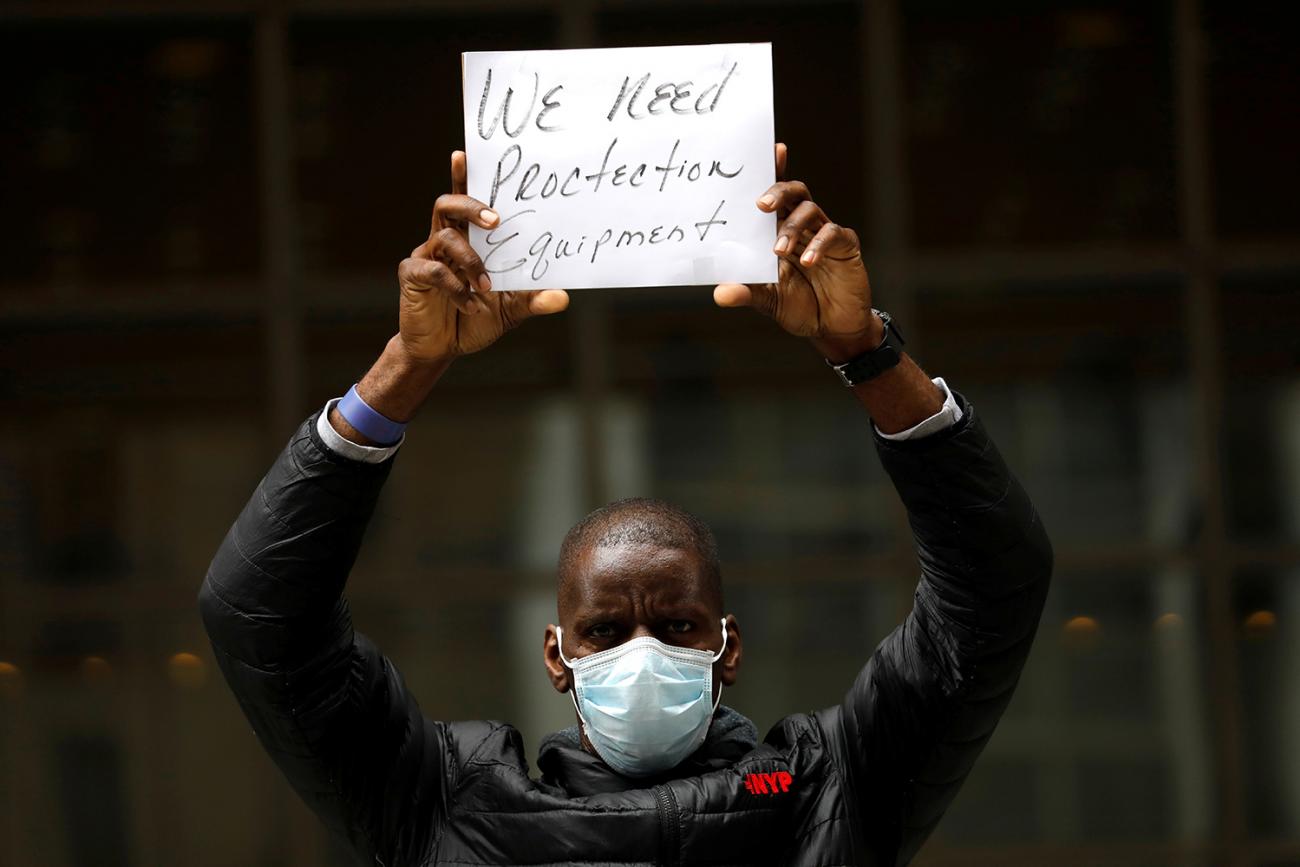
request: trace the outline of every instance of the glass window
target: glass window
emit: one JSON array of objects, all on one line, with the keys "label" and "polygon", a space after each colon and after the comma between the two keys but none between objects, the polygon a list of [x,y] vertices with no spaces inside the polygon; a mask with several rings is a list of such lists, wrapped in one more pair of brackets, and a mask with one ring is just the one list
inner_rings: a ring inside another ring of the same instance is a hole
[{"label": "glass window", "polygon": [[1300,197],[1300,174],[1295,171],[1295,145],[1300,139],[1300,115],[1293,109],[1300,101],[1300,62],[1290,37],[1293,26],[1285,4],[1245,3],[1212,0],[1204,4],[1208,68],[1208,108],[1212,115],[1210,127],[1214,190],[1219,230],[1227,237],[1293,237],[1300,228],[1300,214],[1294,204]]},{"label": "glass window", "polygon": [[906,561],[860,557],[805,563],[778,560],[767,575],[733,568],[725,574],[728,612],[735,613],[745,641],[744,662],[737,685],[725,694],[722,701],[753,719],[761,738],[775,724],[791,713],[809,711],[839,704],[876,647],[904,617],[910,605],[916,570]]},{"label": "glass window", "polygon": [[1229,457],[1226,474],[1229,523],[1234,534],[1244,539],[1263,541],[1300,539],[1300,342],[1296,341],[1295,324],[1300,318],[1300,276],[1293,272],[1225,278],[1221,298],[1222,329],[1226,375],[1224,426],[1225,450]]},{"label": "glass window", "polygon": [[1191,472],[1190,406],[1185,367],[1181,292],[1176,282],[1130,281],[1096,284],[1008,284],[985,288],[923,289],[916,298],[917,357],[932,375],[942,375],[974,404],[1009,463],[1030,492],[1057,546],[1147,543],[1177,547],[1194,539],[1198,525]]},{"label": "glass window", "polygon": [[1172,239],[1175,235],[1173,117],[1168,20],[1159,4],[1040,2],[975,4],[934,1],[902,4],[904,12],[908,180],[913,192],[913,235],[924,246]]},{"label": "glass window", "polygon": [[718,310],[705,288],[620,294],[611,304],[614,387],[644,415],[646,484],[649,492],[694,510],[715,529],[724,558],[742,569],[774,562],[814,562],[816,558],[851,557],[888,549],[897,537],[896,498],[878,463],[867,416],[805,341],[782,334],[774,324],[749,310]]},{"label": "glass window", "polygon": [[103,865],[107,867],[127,867],[132,861],[128,838],[130,823],[124,795],[125,771],[120,749],[113,739],[101,736],[69,735],[60,739],[54,747],[51,770],[59,789],[64,829],[63,837],[69,850],[69,863]]},{"label": "glass window", "polygon": [[5,554],[14,564],[13,574],[69,586],[140,579],[184,586],[188,594],[197,586],[215,546],[265,469],[258,427],[263,409],[264,357],[254,325],[241,323],[176,324],[144,322],[111,328],[82,325],[11,331],[0,338],[0,372],[9,393],[3,395],[10,412],[0,431],[5,448],[4,472],[12,479],[13,544]]},{"label": "glass window", "polygon": [[120,579],[130,565],[118,518],[120,465],[111,443],[78,442],[57,446],[39,446],[27,454],[27,478],[24,487],[28,507],[19,513],[28,535],[26,571],[52,583],[79,584]]},{"label": "glass window", "polygon": [[38,615],[31,638],[34,663],[44,674],[62,678],[75,678],[85,657],[94,656],[104,658],[120,655],[124,645],[122,624],[112,619],[112,612],[106,612],[100,616],[75,618],[44,613]]},{"label": "glass window", "polygon": [[1234,610],[1238,648],[1238,674],[1243,695],[1245,764],[1247,779],[1247,818],[1254,834],[1290,839],[1300,835],[1300,744],[1295,733],[1300,730],[1300,681],[1295,674],[1300,662],[1300,566],[1248,569],[1238,574],[1234,587]]},{"label": "glass window", "polygon": [[449,157],[453,149],[463,148],[460,52],[472,50],[544,49],[554,47],[555,23],[549,15],[532,11],[502,10],[496,13],[384,19],[325,18],[296,21],[292,27],[294,127],[300,244],[304,270],[313,274],[355,270],[394,273],[397,262],[426,238],[434,199],[450,188]]},{"label": "glass window", "polygon": [[[0,221],[8,252],[0,261],[0,288],[52,283],[85,287],[86,292],[138,292],[130,284],[143,279],[211,278],[253,274],[259,263],[260,199],[258,195],[250,23],[187,21],[158,23],[126,18],[122,22],[58,23],[7,22],[0,40],[0,104],[5,105],[5,158],[0,161],[0,181],[6,193]],[[19,147],[12,135],[32,136]]]},{"label": "glass window", "polygon": [[1030,659],[1009,710],[936,835],[949,844],[1025,843],[1039,841],[1094,843],[1205,837],[1214,822],[1205,676],[1205,631],[1196,576],[1184,569],[1081,571],[1059,567]]},{"label": "glass window", "polygon": [[[453,567],[465,574],[500,574],[496,581],[515,582],[507,576],[532,569],[551,576],[564,532],[587,512],[577,485],[582,476],[578,459],[577,416],[573,403],[563,397],[502,400],[498,405],[477,405],[444,392],[423,411],[419,424],[411,428],[368,535],[361,566],[371,577],[365,587],[383,595],[403,592],[424,573],[444,573]],[[509,585],[497,589],[504,599],[511,591]]]},{"label": "glass window", "polygon": [[775,136],[789,146],[789,177],[806,181],[817,201],[836,222],[853,227],[866,240],[870,235],[866,202],[870,187],[866,153],[865,65],[860,29],[860,4],[849,2],[802,3],[797,10],[777,3],[714,4],[663,2],[652,4],[626,4],[602,10],[597,15],[598,36],[605,46],[751,42],[772,42]]},{"label": "glass window", "polygon": [[260,405],[268,374],[260,326],[250,319],[216,317],[185,317],[154,314],[95,321],[74,316],[50,322],[11,320],[0,323],[0,398],[10,410],[26,412],[20,433],[31,432],[33,419],[46,419],[60,412],[136,413],[142,419],[169,409],[180,413],[237,411],[243,414]]}]

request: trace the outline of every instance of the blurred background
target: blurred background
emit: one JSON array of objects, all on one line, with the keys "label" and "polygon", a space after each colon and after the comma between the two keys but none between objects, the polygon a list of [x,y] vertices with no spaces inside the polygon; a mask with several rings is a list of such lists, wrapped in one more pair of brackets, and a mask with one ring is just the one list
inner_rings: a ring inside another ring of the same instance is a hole
[{"label": "blurred background", "polygon": [[[395,264],[426,235],[432,200],[447,187],[447,152],[462,144],[459,51],[771,40],[774,48],[777,135],[791,146],[791,170],[838,221],[860,230],[879,305],[896,315],[918,360],[968,395],[1037,502],[1057,546],[1057,579],[1017,699],[918,865],[1300,865],[1300,338],[1300,66],[1287,5],[1220,0],[1015,2],[617,2],[597,0],[8,1],[0,9],[0,857],[3,865],[324,865],[348,863],[265,758],[216,671],[196,614],[195,594],[217,542],[299,420],[360,377],[395,328]],[[748,311],[715,311],[707,288],[580,292],[565,315],[535,322],[452,370],[409,435],[350,584],[355,620],[395,659],[433,717],[510,719],[531,745],[572,716],[544,679],[538,651],[553,610],[553,563],[563,531],[590,508],[621,495],[669,497],[707,519],[721,538],[730,605],[747,629],[746,677],[727,699],[765,729],[785,714],[835,703],[875,644],[907,611],[917,570],[904,516],[870,446],[866,420],[809,348]]]}]

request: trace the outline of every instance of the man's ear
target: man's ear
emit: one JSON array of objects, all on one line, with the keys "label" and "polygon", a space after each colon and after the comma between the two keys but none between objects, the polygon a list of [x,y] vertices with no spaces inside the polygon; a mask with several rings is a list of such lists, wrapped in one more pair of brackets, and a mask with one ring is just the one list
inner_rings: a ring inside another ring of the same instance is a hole
[{"label": "man's ear", "polygon": [[734,615],[726,615],[727,643],[724,653],[716,664],[718,680],[725,686],[729,687],[734,686],[738,679],[738,673],[743,655],[743,644],[738,622]]},{"label": "man's ear", "polygon": [[564,693],[570,689],[570,671],[560,658],[560,648],[559,635],[556,625],[552,624],[547,626],[544,635],[543,656],[549,679],[557,692]]}]

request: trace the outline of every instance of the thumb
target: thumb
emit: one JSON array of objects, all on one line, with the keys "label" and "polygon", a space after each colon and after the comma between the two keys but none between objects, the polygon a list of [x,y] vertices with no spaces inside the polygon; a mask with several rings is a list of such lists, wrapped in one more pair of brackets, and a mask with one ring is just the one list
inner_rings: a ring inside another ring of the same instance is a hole
[{"label": "thumb", "polygon": [[715,303],[721,307],[730,307],[749,306],[770,317],[775,317],[777,304],[776,284],[753,284],[723,283],[716,286],[713,295]]},{"label": "thumb", "polygon": [[531,314],[538,315],[545,315],[560,312],[568,308],[569,302],[569,296],[567,291],[558,289],[549,289],[528,293],[528,308]]},{"label": "thumb", "polygon": [[563,311],[570,305],[568,291],[557,289],[542,290],[504,292],[501,303],[507,326],[513,328],[521,322],[536,315],[546,315]]}]

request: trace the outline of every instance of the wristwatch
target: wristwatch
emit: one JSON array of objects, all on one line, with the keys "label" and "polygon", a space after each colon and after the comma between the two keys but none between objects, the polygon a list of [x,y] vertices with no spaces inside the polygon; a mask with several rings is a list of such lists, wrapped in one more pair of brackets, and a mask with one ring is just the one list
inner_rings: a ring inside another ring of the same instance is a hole
[{"label": "wristwatch", "polygon": [[882,343],[874,349],[869,350],[845,362],[837,364],[826,358],[826,363],[836,372],[845,386],[850,387],[869,381],[897,365],[901,359],[903,346],[905,341],[888,313],[873,308],[872,312],[881,319],[884,327]]}]

